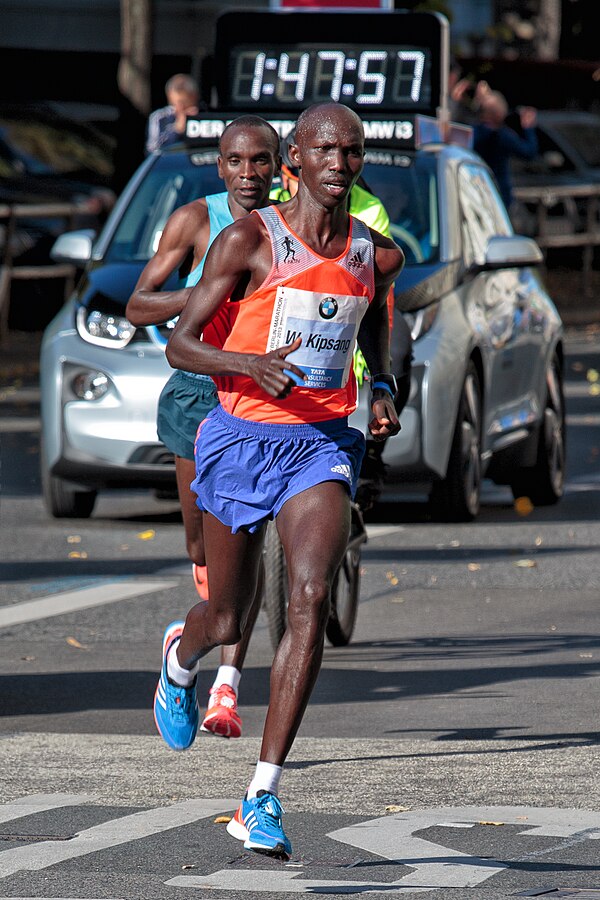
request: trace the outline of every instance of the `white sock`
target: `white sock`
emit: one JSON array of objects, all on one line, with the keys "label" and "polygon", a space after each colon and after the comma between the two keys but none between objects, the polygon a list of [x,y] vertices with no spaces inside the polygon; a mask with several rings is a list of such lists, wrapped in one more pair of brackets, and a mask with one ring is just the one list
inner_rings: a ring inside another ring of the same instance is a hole
[{"label": "white sock", "polygon": [[232,666],[226,665],[220,665],[216,675],[215,680],[212,686],[211,691],[223,685],[227,685],[232,688],[236,695],[238,694],[239,683],[241,678],[241,672]]},{"label": "white sock", "polygon": [[199,670],[199,662],[197,662],[191,670],[183,668],[179,663],[176,652],[180,640],[177,640],[170,649],[167,658],[167,673],[169,678],[177,685],[183,687],[189,687],[193,682]]},{"label": "white sock", "polygon": [[247,795],[249,799],[253,798],[257,796],[258,791],[263,790],[273,794],[278,795],[279,783],[283,767],[260,761],[257,764],[254,776],[248,788]]}]

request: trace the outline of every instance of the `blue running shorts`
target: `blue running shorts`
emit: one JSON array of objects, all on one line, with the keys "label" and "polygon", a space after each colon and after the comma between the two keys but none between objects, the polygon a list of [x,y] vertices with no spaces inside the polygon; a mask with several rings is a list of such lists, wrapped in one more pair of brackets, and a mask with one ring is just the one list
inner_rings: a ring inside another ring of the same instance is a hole
[{"label": "blue running shorts", "polygon": [[218,397],[214,381],[209,376],[175,370],[165,385],[158,400],[157,425],[158,437],[170,451],[176,455],[194,461],[194,442],[199,424],[218,404]]},{"label": "blue running shorts", "polygon": [[241,530],[255,532],[268,520],[275,517],[288,499],[318,484],[328,481],[340,481],[348,487],[350,495],[354,496],[365,447],[365,436],[358,430],[349,426],[346,418],[311,424],[269,424],[246,420],[231,415],[218,406],[203,422],[198,431],[196,442],[196,477],[190,487],[197,495],[198,508],[212,514],[235,533]]}]

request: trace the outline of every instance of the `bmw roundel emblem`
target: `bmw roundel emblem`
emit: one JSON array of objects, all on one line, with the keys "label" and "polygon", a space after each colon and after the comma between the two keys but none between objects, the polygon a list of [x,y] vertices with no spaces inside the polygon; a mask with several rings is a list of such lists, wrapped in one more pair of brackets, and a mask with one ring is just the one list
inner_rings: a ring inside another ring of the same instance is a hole
[{"label": "bmw roundel emblem", "polygon": [[338,310],[338,302],[332,297],[327,297],[319,304],[319,312],[322,318],[328,320],[334,318]]}]

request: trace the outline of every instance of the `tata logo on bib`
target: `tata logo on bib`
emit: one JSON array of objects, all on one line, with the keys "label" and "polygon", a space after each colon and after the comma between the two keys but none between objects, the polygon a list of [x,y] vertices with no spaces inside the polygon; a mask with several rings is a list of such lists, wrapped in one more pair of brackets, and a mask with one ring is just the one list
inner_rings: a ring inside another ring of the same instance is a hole
[{"label": "tata logo on bib", "polygon": [[321,302],[319,306],[319,313],[322,318],[328,320],[334,318],[338,311],[338,302],[332,297],[328,297]]}]

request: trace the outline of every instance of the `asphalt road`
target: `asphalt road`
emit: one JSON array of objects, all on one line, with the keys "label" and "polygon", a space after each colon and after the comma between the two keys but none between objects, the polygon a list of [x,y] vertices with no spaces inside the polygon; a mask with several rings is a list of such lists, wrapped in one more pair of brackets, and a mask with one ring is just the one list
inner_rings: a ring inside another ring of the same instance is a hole
[{"label": "asphalt road", "polygon": [[[230,816],[252,775],[268,698],[268,672],[273,653],[262,613],[254,634],[239,691],[245,735],[237,742],[201,735],[188,753],[172,754],[156,735],[151,712],[164,625],[187,610],[195,598],[177,505],[144,492],[103,494],[91,520],[51,520],[44,511],[39,489],[37,387],[29,369],[14,370],[0,390],[0,794],[0,898],[169,900],[198,897],[286,897],[291,893],[455,898],[558,897],[578,889],[580,898],[600,895],[600,804],[597,699],[600,685],[599,404],[600,339],[597,332],[570,332],[567,359],[568,479],[566,495],[558,506],[518,516],[508,491],[486,485],[483,510],[477,524],[448,526],[430,521],[423,505],[413,501],[390,505],[371,518],[363,559],[361,602],[354,640],[346,649],[327,646],[321,675],[282,779],[281,793],[294,854],[287,865],[249,854],[227,834],[218,818]],[[199,696],[205,699],[219,657],[216,650],[203,660]]]}]

